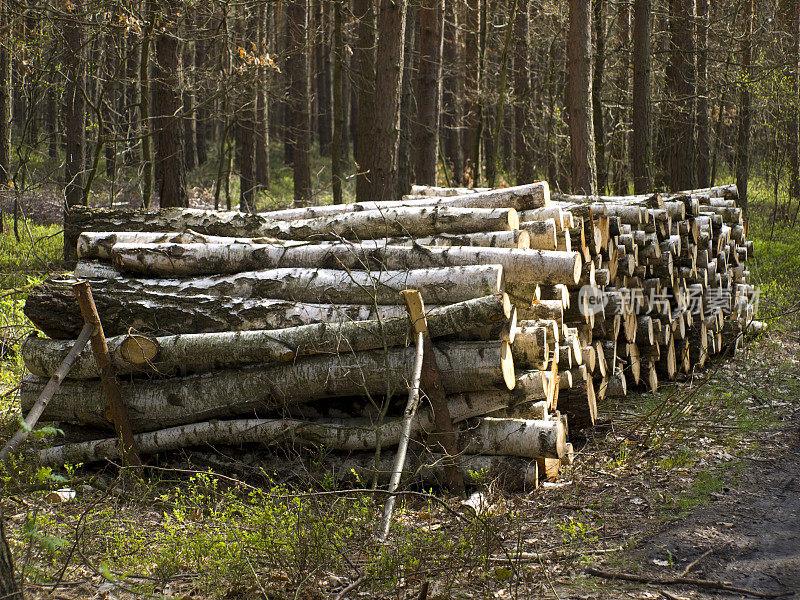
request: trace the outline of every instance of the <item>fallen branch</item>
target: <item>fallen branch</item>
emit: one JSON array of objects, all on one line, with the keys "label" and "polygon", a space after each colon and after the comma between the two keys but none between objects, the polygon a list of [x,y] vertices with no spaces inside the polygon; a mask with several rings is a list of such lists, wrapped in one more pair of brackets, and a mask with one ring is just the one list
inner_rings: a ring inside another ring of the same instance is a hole
[{"label": "fallen branch", "polygon": [[680,585],[693,586],[708,589],[714,589],[743,594],[756,597],[769,599],[782,597],[787,595],[792,592],[770,593],[760,592],[753,590],[732,585],[726,582],[711,580],[696,579],[683,577],[665,578],[651,577],[627,573],[618,573],[602,570],[595,567],[590,567],[585,570],[587,574],[606,579],[616,579],[640,583],[660,585]]}]

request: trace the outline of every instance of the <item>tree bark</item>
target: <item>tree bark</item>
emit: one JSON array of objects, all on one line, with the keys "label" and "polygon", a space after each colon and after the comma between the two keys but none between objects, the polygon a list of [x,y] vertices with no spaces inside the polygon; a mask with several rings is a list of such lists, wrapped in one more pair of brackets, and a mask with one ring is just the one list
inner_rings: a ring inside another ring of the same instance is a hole
[{"label": "tree bark", "polygon": [[694,59],[695,47],[692,23],[695,12],[695,0],[670,0],[670,55],[666,70],[670,101],[667,114],[668,124],[669,188],[674,191],[694,187],[694,161],[692,155],[694,147],[694,126],[693,109],[695,92],[694,79]]},{"label": "tree bark", "polygon": [[617,17],[618,41],[621,52],[616,83],[618,107],[614,112],[615,117],[611,153],[614,194],[623,195],[628,194],[628,162],[627,158],[628,140],[628,131],[630,115],[628,107],[630,100],[629,94],[630,68],[631,24],[631,2],[626,1],[620,5]]},{"label": "tree bark", "polygon": [[465,161],[465,173],[462,182],[470,187],[479,185],[480,169],[479,159],[480,155],[481,107],[480,90],[481,71],[480,46],[480,37],[479,33],[481,4],[487,0],[466,0],[464,7],[464,71],[465,75],[464,84],[464,106],[462,144]]},{"label": "tree bark", "polygon": [[[363,351],[406,344],[410,337],[409,320],[404,316],[385,316],[382,320],[324,322],[270,330],[231,331],[183,334],[150,338],[126,333],[108,340],[113,366],[118,374],[147,374],[164,377],[191,372],[203,372],[227,366],[260,363],[285,363],[304,356]],[[429,309],[426,315],[431,337],[435,339],[456,334],[486,335],[487,339],[505,336],[513,322],[513,314],[506,297],[498,294]],[[49,377],[54,373],[71,349],[73,342],[48,339],[31,336],[23,343],[22,354],[29,372],[41,377]],[[92,379],[100,376],[91,353],[85,351],[69,372],[70,379]],[[104,293],[101,287],[99,297]]]},{"label": "tree bark", "polygon": [[374,264],[377,270],[459,266],[482,264],[502,264],[507,283],[551,283],[576,284],[580,278],[582,263],[579,253],[571,252],[461,246],[446,248],[389,246],[380,242],[359,244],[335,243],[293,247],[264,244],[209,245],[205,244],[116,244],[112,251],[115,262],[127,271],[161,275],[180,275],[232,273],[269,268],[294,267],[362,269]]},{"label": "tree bark", "polygon": [[378,34],[375,63],[374,91],[375,95],[373,125],[367,136],[367,146],[363,155],[367,183],[366,196],[356,195],[359,201],[367,199],[377,201],[396,200],[397,155],[399,140],[400,99],[403,75],[405,29],[407,0],[382,0],[378,18]]},{"label": "tree bark", "polygon": [[[85,34],[81,23],[83,4],[79,2],[70,9],[70,14],[64,22],[63,29],[65,45],[65,55],[64,59],[66,71],[64,115],[66,134],[65,182],[65,199],[67,208],[83,203],[83,191],[85,156],[85,121],[86,117],[85,102],[85,64],[83,58]],[[65,245],[65,259],[71,258]]]},{"label": "tree bark", "polygon": [[439,117],[441,110],[441,83],[442,71],[444,0],[424,0],[418,12],[419,62],[416,79],[415,92],[417,111],[413,125],[412,144],[416,160],[414,169],[415,181],[419,184],[435,185],[438,160],[439,128]]},{"label": "tree bark", "polygon": [[514,168],[517,185],[531,182],[534,178],[534,158],[532,150],[534,134],[531,119],[531,94],[529,60],[529,32],[530,0],[517,0],[517,9],[514,21],[514,53],[513,60],[515,103],[514,108],[514,127],[515,131],[514,142]]},{"label": "tree bark", "polygon": [[344,46],[342,31],[342,4],[345,0],[334,0],[333,5],[334,16],[333,33],[333,52],[334,56],[333,75],[333,135],[331,143],[331,172],[333,204],[342,204],[342,175],[343,137],[345,122],[344,116],[343,93]]},{"label": "tree bark", "polygon": [[[0,41],[0,186],[4,187],[11,179],[11,137],[12,87],[11,40],[11,34],[5,34]],[[9,10],[7,5],[9,0],[0,0],[0,27],[5,31],[10,25]]]},{"label": "tree bark", "polygon": [[651,159],[651,117],[650,94],[651,48],[650,34],[651,0],[633,0],[633,92],[631,161],[634,184],[634,193],[639,194],[647,193],[652,190]]},{"label": "tree bark", "polygon": [[751,78],[753,24],[754,20],[754,5],[753,0],[746,0],[745,21],[744,32],[742,44],[742,82],[740,88],[740,106],[736,148],[736,183],[739,195],[739,203],[746,218],[748,212],[748,196],[750,131],[752,122],[750,85],[753,85]]},{"label": "tree bark", "polygon": [[590,9],[592,0],[569,0],[569,28],[567,45],[568,63],[568,74],[567,107],[569,118],[571,169],[571,186],[574,194],[595,194],[597,189],[594,135],[592,116],[592,83],[591,60],[592,53]]},{"label": "tree bark", "polygon": [[291,116],[291,130],[290,135],[293,141],[293,148],[294,206],[306,206],[312,199],[309,158],[310,146],[310,107],[308,69],[308,58],[306,46],[308,42],[307,27],[308,14],[307,5],[308,0],[288,0],[286,12],[288,35],[288,69],[290,80],[289,96],[287,103]]},{"label": "tree bark", "polygon": [[368,304],[392,305],[401,303],[399,292],[407,288],[418,289],[431,304],[449,304],[501,292],[503,286],[502,267],[498,265],[470,265],[466,266],[411,270],[351,271],[316,268],[291,268],[246,272],[230,275],[215,275],[199,279],[164,279],[150,280],[115,278],[95,285],[95,294],[119,298],[122,303],[125,297],[174,296],[176,300],[193,296],[224,298],[263,298],[327,304]]},{"label": "tree bark", "polygon": [[697,0],[697,20],[696,95],[697,99],[696,108],[696,123],[697,127],[696,144],[696,185],[700,187],[706,187],[710,185],[710,139],[708,105],[709,86],[708,81],[708,36],[710,24],[709,9],[710,4],[709,0]]},{"label": "tree bark", "polygon": [[[272,411],[318,399],[368,394],[401,394],[407,387],[413,360],[413,348],[393,348],[385,351],[345,352],[337,356],[311,356],[287,364],[270,366],[254,365],[177,378],[121,383],[120,388],[134,431],[149,431],[198,421]],[[438,343],[436,355],[444,387],[449,393],[511,389],[515,382],[513,364],[507,342]],[[99,382],[93,381],[66,382],[54,396],[41,417],[46,420],[62,421],[108,428],[109,424],[103,415],[106,402]],[[23,382],[20,395],[22,410],[27,411],[41,392],[44,382],[31,376]]]},{"label": "tree bark", "polygon": [[356,44],[353,57],[357,66],[357,76],[353,86],[357,96],[357,102],[354,106],[357,110],[357,135],[353,138],[358,141],[354,146],[357,171],[356,182],[356,201],[372,201],[370,180],[372,175],[369,171],[371,165],[370,156],[372,139],[376,116],[375,107],[375,76],[376,18],[375,3],[371,0],[353,0],[353,17],[356,24]]},{"label": "tree bark", "polygon": [[605,13],[604,8],[605,0],[592,0],[593,12],[593,24],[595,39],[594,71],[592,78],[592,113],[597,170],[597,191],[601,194],[606,192],[608,181],[608,170],[606,160],[605,130],[602,97],[604,72],[605,68]]},{"label": "tree bark", "polygon": [[[141,138],[142,180],[142,205],[145,209],[149,209],[151,205],[153,189],[154,169],[152,145],[153,124],[151,120],[151,109],[150,61],[152,36],[155,27],[156,11],[153,5],[154,0],[143,0],[142,7],[145,24],[141,43],[139,65],[139,111],[140,121],[139,134]],[[67,236],[65,234],[65,248],[69,246],[70,250],[75,246],[70,246]]]},{"label": "tree bark", "polygon": [[327,12],[323,10],[324,0],[314,0],[314,21],[315,29],[314,34],[315,78],[316,98],[317,102],[316,127],[320,151],[321,155],[325,156],[329,155],[331,147],[331,105],[330,90],[331,86],[330,73],[330,50],[328,37]]},{"label": "tree bark", "polygon": [[442,98],[443,152],[445,167],[450,169],[450,173],[445,172],[446,178],[450,180],[453,185],[459,185],[463,182],[464,160],[461,143],[462,83],[462,70],[460,66],[461,32],[458,26],[459,13],[452,2],[445,2],[445,11],[443,27],[444,31],[443,62],[443,81]]},{"label": "tree bark", "polygon": [[[255,184],[257,189],[267,189],[270,185],[270,164],[269,147],[270,143],[269,126],[270,111],[266,88],[267,84],[267,66],[258,66],[258,76],[255,84],[256,88],[255,109]],[[268,51],[267,21],[269,8],[267,4],[262,4],[258,11],[258,46],[263,53]]]},{"label": "tree bark", "polygon": [[[223,421],[207,421],[139,434],[135,438],[143,455],[196,446],[252,443],[263,444],[284,443],[288,440],[303,444],[323,444],[327,447],[342,451],[370,450],[376,448],[379,440],[382,447],[389,448],[399,443],[402,421],[394,419],[379,425],[365,419],[310,421],[291,419],[243,419]],[[67,462],[90,462],[108,459],[113,460],[119,457],[119,445],[116,437],[58,446],[46,449],[38,453],[41,465],[61,465]],[[507,406],[514,399],[508,392],[492,391],[460,394],[447,397],[453,421],[458,423]],[[421,410],[418,418],[412,422],[411,438],[421,440],[434,426],[431,410]],[[559,448],[557,425],[538,425],[528,426],[529,431],[545,430],[545,448]],[[535,439],[522,448],[526,454],[530,454],[532,445],[543,447]],[[487,426],[494,432],[506,423]],[[506,446],[501,440],[499,446],[501,450]]]},{"label": "tree bark", "polygon": [[153,125],[155,137],[155,178],[159,194],[161,208],[188,206],[188,198],[186,190],[183,130],[179,115],[181,106],[180,93],[179,49],[176,29],[182,8],[178,0],[159,0],[159,11],[162,17],[156,41],[156,60],[152,90]]}]

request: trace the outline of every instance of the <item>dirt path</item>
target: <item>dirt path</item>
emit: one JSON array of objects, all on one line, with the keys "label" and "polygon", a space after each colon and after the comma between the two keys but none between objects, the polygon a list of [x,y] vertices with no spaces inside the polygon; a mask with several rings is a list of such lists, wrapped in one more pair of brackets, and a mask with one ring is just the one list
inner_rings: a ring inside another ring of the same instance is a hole
[{"label": "dirt path", "polygon": [[[759,458],[751,459],[745,473],[731,485],[712,495],[709,503],[683,519],[672,523],[664,530],[642,541],[632,553],[631,558],[648,575],[665,578],[679,576],[693,561],[697,561],[685,576],[700,579],[725,581],[737,586],[765,593],[786,594],[785,598],[800,598],[800,418],[798,412],[786,428],[769,436],[768,432]],[[716,598],[738,596],[734,594],[713,593],[690,587],[669,587],[665,591],[681,598]],[[652,594],[653,587],[640,586],[639,591],[642,598]]]}]

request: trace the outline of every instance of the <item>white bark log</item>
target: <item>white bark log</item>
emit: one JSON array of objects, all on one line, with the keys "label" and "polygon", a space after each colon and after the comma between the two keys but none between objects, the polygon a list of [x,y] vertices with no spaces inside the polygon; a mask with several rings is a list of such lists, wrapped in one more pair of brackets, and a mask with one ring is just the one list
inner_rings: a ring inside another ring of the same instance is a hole
[{"label": "white bark log", "polygon": [[[121,375],[147,373],[163,377],[188,372],[203,372],[226,366],[291,361],[303,356],[355,352],[407,344],[410,340],[410,325],[406,314],[381,320],[319,323],[281,329],[177,335],[153,338],[156,354],[133,362],[123,355],[124,344],[132,339],[129,334],[108,338],[109,350],[116,373]],[[452,335],[472,329],[503,329],[511,326],[513,310],[503,296],[496,295],[440,307],[432,307],[426,314],[430,334],[433,339]],[[31,336],[22,345],[22,355],[29,372],[41,377],[50,377],[72,347],[72,341],[53,340]],[[72,379],[91,379],[100,377],[91,351],[84,351],[67,376]]]},{"label": "white bark log", "polygon": [[[255,365],[172,379],[121,383],[120,388],[134,431],[145,431],[210,419],[238,416],[273,410],[322,398],[361,395],[395,395],[407,389],[414,349],[396,347],[385,352],[373,351],[327,356],[308,357],[289,364],[271,366]],[[445,389],[450,393],[497,389],[512,389],[515,384],[513,361],[507,342],[463,342],[438,345],[436,356]],[[42,415],[43,419],[104,427],[110,426],[102,415],[106,403],[100,382],[92,381],[64,383]],[[44,387],[44,381],[30,376],[23,384],[20,395],[23,411],[29,410]]]},{"label": "white bark log", "polygon": [[531,237],[527,231],[518,229],[512,231],[480,232],[460,235],[452,234],[443,234],[433,237],[411,238],[413,237],[391,238],[385,241],[388,245],[411,246],[415,245],[428,246],[472,246],[527,249],[531,248]]},{"label": "white bark log", "polygon": [[424,247],[383,246],[372,243],[356,244],[340,243],[288,247],[276,245],[247,244],[217,245],[193,244],[116,244],[112,251],[115,263],[127,271],[164,275],[218,274],[272,268],[304,267],[313,268],[362,269],[366,268],[395,270],[487,264],[502,264],[507,282],[577,283],[583,262],[578,254],[555,251],[528,250],[458,246],[448,248]]}]

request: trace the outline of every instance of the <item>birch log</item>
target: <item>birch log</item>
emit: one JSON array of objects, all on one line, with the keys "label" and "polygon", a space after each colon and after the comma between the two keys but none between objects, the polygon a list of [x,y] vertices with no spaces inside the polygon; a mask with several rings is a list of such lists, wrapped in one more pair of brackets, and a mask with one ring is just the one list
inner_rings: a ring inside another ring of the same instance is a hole
[{"label": "birch log", "polygon": [[120,297],[124,295],[146,298],[152,294],[171,295],[182,297],[200,295],[223,298],[258,298],[317,303],[344,304],[369,304],[392,305],[402,303],[399,292],[404,289],[418,289],[431,305],[450,304],[501,292],[504,286],[503,269],[501,265],[467,265],[461,266],[405,270],[366,271],[317,268],[282,268],[189,278],[109,278],[104,281],[92,282],[93,289],[98,293]]},{"label": "birch log", "polygon": [[415,238],[411,237],[393,238],[386,240],[387,245],[411,246],[415,245],[426,246],[470,246],[525,249],[531,248],[531,236],[528,231],[518,229],[513,231],[481,232],[460,235],[454,234],[443,234],[433,237],[427,237]]},{"label": "birch log", "polygon": [[[132,295],[108,296],[98,293],[95,299],[103,321],[104,329],[110,336],[122,335],[132,330],[151,335],[171,335],[185,333],[277,329],[314,323],[358,321],[404,316],[404,309],[399,306],[377,305],[342,305],[307,303],[277,300],[230,298],[220,298],[206,295],[182,296],[151,294],[145,297]],[[34,325],[50,337],[60,339],[71,339],[76,337],[82,326],[79,311],[69,293],[69,283],[56,280],[47,280],[32,290],[26,301],[24,312]]]},{"label": "birch log", "polygon": [[[107,339],[113,363],[117,374],[150,374],[164,377],[186,372],[203,372],[226,366],[291,361],[303,356],[361,351],[408,344],[411,340],[408,317],[404,315],[380,320],[319,323],[275,330],[231,331],[202,334],[189,334],[151,338],[128,334]],[[482,330],[511,327],[513,312],[507,298],[500,294],[430,309],[427,313],[429,331],[433,339],[449,336],[475,328]],[[72,346],[72,342],[29,336],[22,345],[22,355],[27,369],[34,375],[48,377],[53,374]],[[85,351],[68,373],[69,379],[91,379],[100,377],[90,351]]]},{"label": "birch log", "polygon": [[566,252],[479,247],[455,246],[450,248],[389,246],[372,243],[353,244],[343,243],[331,243],[289,247],[271,244],[233,244],[229,245],[187,244],[116,244],[111,251],[115,262],[123,270],[165,276],[230,273],[269,268],[305,267],[314,268],[396,270],[473,265],[501,264],[508,282],[577,283],[581,273],[582,261],[579,254]]},{"label": "birch log", "polygon": [[[323,398],[370,394],[375,395],[398,394],[406,390],[413,358],[413,348],[392,348],[385,352],[371,351],[330,356],[314,356],[279,365],[254,365],[177,378],[121,383],[121,390],[134,431],[145,431],[216,418],[232,417],[274,410]],[[436,353],[444,388],[451,393],[497,389],[513,389],[515,382],[513,361],[507,342],[439,343]],[[66,382],[55,395],[42,416],[43,419],[103,427],[110,426],[103,416],[105,401],[99,381]],[[31,376],[23,383],[20,395],[22,408],[26,411],[32,406],[44,386],[44,380]]]}]

